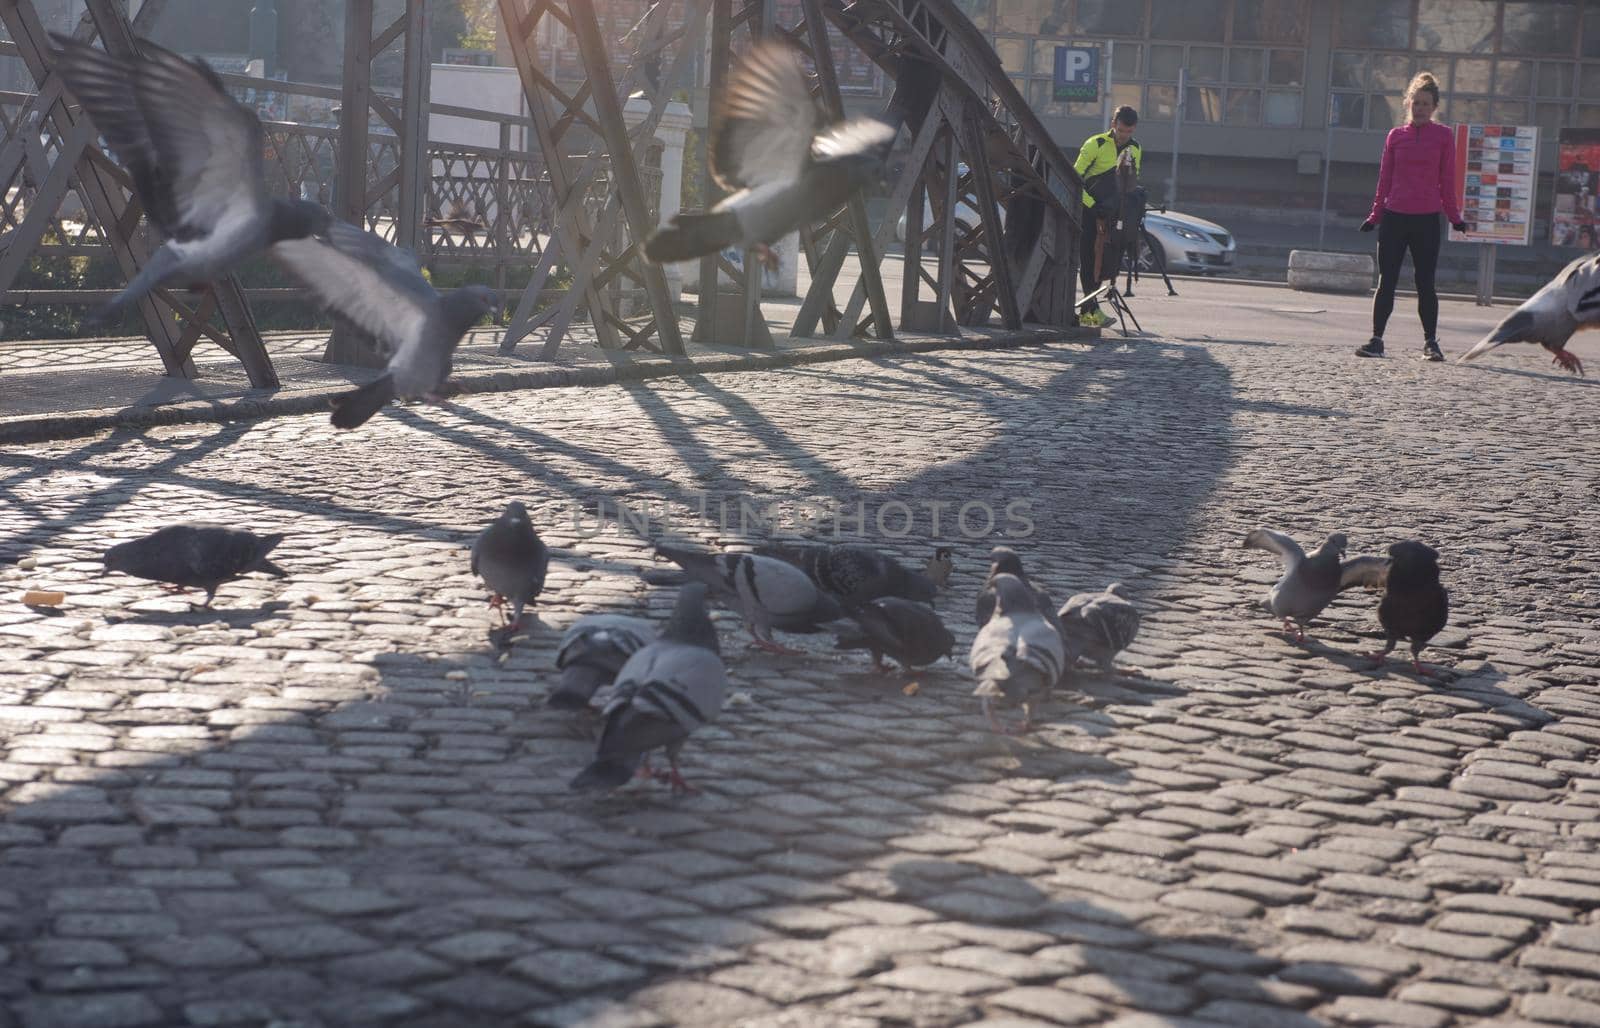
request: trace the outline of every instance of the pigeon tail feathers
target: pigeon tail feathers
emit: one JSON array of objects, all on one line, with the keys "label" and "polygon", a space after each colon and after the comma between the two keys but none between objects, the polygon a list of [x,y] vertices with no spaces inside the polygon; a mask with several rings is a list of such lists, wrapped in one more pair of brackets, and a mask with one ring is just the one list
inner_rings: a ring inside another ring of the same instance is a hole
[{"label": "pigeon tail feathers", "polygon": [[333,412],[330,420],[334,427],[342,429],[352,429],[362,425],[395,397],[395,388],[392,375],[386,374],[371,382],[352,391],[336,395],[332,400]]},{"label": "pigeon tail feathers", "polygon": [[634,775],[635,769],[623,761],[615,758],[598,758],[571,780],[569,788],[575,791],[594,791],[598,790],[611,791],[627,783]]},{"label": "pigeon tail feathers", "polygon": [[665,227],[652,235],[645,243],[645,256],[657,264],[690,260],[716,253],[741,241],[742,233],[737,215],[730,211],[694,214],[681,212]]}]

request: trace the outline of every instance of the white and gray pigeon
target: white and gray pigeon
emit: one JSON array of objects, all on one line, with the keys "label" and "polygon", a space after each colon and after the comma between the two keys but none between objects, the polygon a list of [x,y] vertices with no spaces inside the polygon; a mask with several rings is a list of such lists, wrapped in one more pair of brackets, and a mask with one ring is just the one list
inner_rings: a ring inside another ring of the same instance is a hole
[{"label": "white and gray pigeon", "polygon": [[1138,634],[1141,618],[1138,608],[1128,598],[1126,588],[1120,583],[1113,583],[1100,592],[1088,592],[1072,595],[1057,612],[1060,623],[1069,641],[1069,652],[1092,661],[1104,672],[1113,672],[1115,656],[1132,643]]},{"label": "white and gray pigeon", "polygon": [[1283,620],[1283,630],[1294,635],[1297,641],[1305,642],[1304,627],[1324,609],[1340,591],[1357,586],[1380,588],[1388,563],[1384,558],[1360,557],[1348,561],[1342,560],[1348,543],[1346,536],[1340,533],[1330,534],[1317,550],[1307,555],[1292,538],[1274,530],[1259,528],[1247,533],[1243,543],[1245,547],[1265,550],[1277,555],[1284,572],[1269,592],[1265,606]]},{"label": "white and gray pigeon", "polygon": [[1471,360],[1507,342],[1537,342],[1551,353],[1554,362],[1570,373],[1583,375],[1583,367],[1578,357],[1564,349],[1571,336],[1579,330],[1600,328],[1600,251],[1573,261],[1552,280],[1505,318],[1491,333],[1461,356],[1460,361]]},{"label": "white and gray pigeon", "polygon": [[207,593],[202,608],[210,607],[219,586],[252,572],[261,572],[281,579],[288,573],[267,559],[272,550],[286,537],[281,533],[261,536],[246,530],[205,522],[189,522],[167,526],[139,539],[110,546],[104,555],[104,573],[119,572],[135,577],[164,583],[175,590],[201,588]]},{"label": "white and gray pigeon", "polygon": [[1047,591],[1032,581],[1024,570],[1020,557],[1012,548],[1002,546],[992,548],[989,575],[975,602],[974,614],[976,623],[981,627],[991,618],[996,605],[995,579],[1001,575],[1011,575],[1023,583],[1032,593],[1034,604],[1042,616],[1060,635],[1067,658],[1063,667],[1063,675],[1076,663],[1078,652],[1076,641],[1068,635],[1058,615],[1056,606]]},{"label": "white and gray pigeon", "polygon": [[304,237],[324,228],[332,217],[317,204],[268,196],[264,167],[264,133],[257,115],[232,98],[206,62],[188,59],[144,39],[135,39],[136,56],[120,57],[65,35],[50,33],[59,48],[53,66],[133,182],[134,191],[150,221],[166,239],[130,283],[92,318],[98,324],[108,323],[151,290],[169,285],[207,285],[281,240]]},{"label": "white and gray pigeon", "polygon": [[544,587],[549,561],[548,548],[534,530],[524,505],[519,501],[509,501],[500,515],[480,532],[473,546],[470,565],[472,573],[482,578],[492,594],[489,604],[504,613],[504,605],[509,603],[513,610],[505,625],[508,635],[520,627],[525,606],[535,600]]},{"label": "white and gray pigeon", "polygon": [[929,665],[944,657],[953,656],[955,639],[936,612],[927,605],[895,596],[885,596],[860,604],[846,604],[846,611],[854,626],[836,630],[836,650],[866,650],[871,653],[875,671],[884,671],[883,655],[891,657],[909,671]]},{"label": "white and gray pigeon", "polygon": [[663,775],[675,792],[691,790],[678,770],[678,752],[691,733],[719,715],[726,694],[727,678],[716,633],[706,609],[706,585],[690,581],[681,588],[671,617],[658,638],[635,652],[619,671],[603,715],[605,719],[594,760],[569,783],[573,790],[612,790],[628,782],[636,773],[651,774],[645,759],[651,751],[664,748],[671,770]]},{"label": "white and gray pigeon", "polygon": [[647,619],[619,614],[602,613],[585,615],[566,630],[556,653],[555,666],[561,673],[559,682],[545,700],[551,708],[574,710],[586,708],[599,689],[612,683],[628,659],[656,636],[656,625]]},{"label": "white and gray pigeon", "polygon": [[994,717],[991,705],[1020,706],[1024,713],[1021,731],[1028,731],[1034,707],[1043,700],[1064,674],[1069,659],[1060,633],[1047,621],[1037,603],[1033,589],[1013,575],[1001,573],[991,580],[995,603],[992,615],[979,630],[970,648],[970,668],[979,682],[974,694],[982,699],[984,710],[995,730],[1002,730]]},{"label": "white and gray pigeon", "polygon": [[770,245],[805,223],[833,212],[858,188],[881,178],[899,126],[875,117],[860,117],[825,126],[812,96],[797,51],[785,44],[769,41],[756,44],[728,79],[722,104],[712,113],[708,156],[711,174],[719,186],[731,193],[704,213],[680,213],[647,240],[644,254],[657,263],[689,260],[716,253],[730,246],[758,249],[765,263],[772,264]]},{"label": "white and gray pigeon", "polygon": [[822,626],[844,616],[844,609],[837,600],[814,584],[802,570],[784,561],[751,553],[707,553],[664,544],[656,546],[656,553],[678,564],[693,580],[704,583],[717,597],[739,611],[757,646],[772,653],[802,653],[780,645],[770,637],[773,629],[808,635],[822,630]]},{"label": "white and gray pigeon", "polygon": [[884,596],[895,596],[932,605],[939,588],[928,575],[909,570],[892,557],[868,545],[851,543],[769,543],[756,547],[757,555],[779,559],[798,567],[816,584],[845,603],[864,603]]},{"label": "white and gray pigeon", "polygon": [[372,336],[388,359],[384,373],[372,382],[333,398],[332,425],[345,430],[361,425],[393,399],[437,398],[452,370],[453,355],[463,335],[486,315],[501,309],[497,291],[482,285],[467,285],[440,295],[423,276],[414,255],[367,231],[335,219],[317,236],[278,243],[273,255],[326,306]]}]

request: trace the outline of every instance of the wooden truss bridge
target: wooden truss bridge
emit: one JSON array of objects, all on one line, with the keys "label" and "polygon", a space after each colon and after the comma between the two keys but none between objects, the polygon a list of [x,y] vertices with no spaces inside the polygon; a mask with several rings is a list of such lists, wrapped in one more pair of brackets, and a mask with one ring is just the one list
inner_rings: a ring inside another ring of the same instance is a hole
[{"label": "wooden truss bridge", "polygon": [[[224,74],[229,86],[337,100],[337,128],[266,119],[270,166],[282,187],[328,203],[336,215],[378,232],[427,261],[492,265],[501,284],[509,268],[532,272],[510,309],[502,352],[537,343],[541,357],[554,357],[575,318],[587,314],[602,347],[683,353],[684,340],[664,270],[641,259],[641,243],[656,225],[661,173],[651,166],[653,135],[675,93],[704,85],[715,102],[736,54],[754,38],[786,37],[810,59],[818,104],[835,116],[843,115],[839,59],[870,60],[892,86],[887,106],[906,126],[889,183],[888,216],[874,229],[861,195],[799,232],[811,280],[792,331],[795,337],[891,338],[896,330],[952,334],[960,326],[1073,325],[1081,183],[975,27],[951,0],[798,0],[783,7],[795,24],[779,25],[777,0],[655,0],[619,46],[593,0],[498,0],[526,104],[524,117],[430,104],[426,0],[408,0],[392,23],[374,24],[374,0],[348,0],[341,89]],[[21,57],[36,88],[32,93],[0,95],[0,303],[86,302],[102,294],[14,288],[34,255],[109,252],[130,279],[155,248],[125,172],[96,146],[96,132],[51,72],[51,47],[33,0],[0,0],[0,54]],[[141,320],[169,375],[194,377],[193,348],[204,337],[236,356],[258,389],[279,384],[250,308],[250,296],[291,290],[246,290],[231,277],[205,293],[159,290],[138,305]],[[760,346],[766,341],[758,264],[747,255],[741,264],[720,255],[701,260],[694,340]],[[131,23],[120,0],[88,0],[75,36],[126,53],[157,23],[164,2],[146,0]],[[428,114],[476,118],[498,125],[498,149],[428,143]],[[906,225],[900,311],[889,310],[880,261],[902,210]],[[324,356],[344,363],[371,363],[366,346],[336,329]],[[862,271],[854,293],[841,309],[833,294],[838,273],[852,248]],[[401,89],[375,87],[374,63],[392,50],[401,55]],[[547,43],[554,36],[578,52],[557,75]],[[478,221],[449,215],[485,191]],[[526,149],[511,146],[512,130],[532,127]],[[74,193],[76,217],[62,214]],[[715,199],[707,177],[700,194]]]}]

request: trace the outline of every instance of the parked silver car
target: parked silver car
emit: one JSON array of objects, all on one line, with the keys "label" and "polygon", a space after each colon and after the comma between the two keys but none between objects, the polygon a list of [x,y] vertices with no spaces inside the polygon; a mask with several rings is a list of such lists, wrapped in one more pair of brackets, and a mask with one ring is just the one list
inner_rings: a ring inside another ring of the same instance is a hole
[{"label": "parked silver car", "polygon": [[1144,218],[1144,234],[1140,249],[1140,272],[1156,272],[1155,251],[1160,252],[1168,273],[1204,274],[1230,270],[1235,264],[1237,247],[1235,239],[1228,230],[1210,221],[1160,208],[1149,208]]}]

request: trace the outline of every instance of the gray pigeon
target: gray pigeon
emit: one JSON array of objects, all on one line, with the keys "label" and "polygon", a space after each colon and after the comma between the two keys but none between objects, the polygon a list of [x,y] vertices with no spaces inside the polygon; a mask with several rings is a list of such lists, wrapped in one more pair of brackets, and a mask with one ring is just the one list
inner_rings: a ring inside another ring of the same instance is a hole
[{"label": "gray pigeon", "polygon": [[1278,558],[1285,572],[1268,594],[1266,605],[1274,614],[1283,618],[1283,630],[1294,635],[1297,641],[1305,642],[1304,627],[1324,609],[1340,591],[1357,586],[1380,587],[1388,562],[1382,558],[1364,557],[1343,561],[1347,537],[1339,532],[1328,536],[1317,550],[1307,556],[1295,541],[1286,535],[1269,529],[1256,529],[1246,535],[1243,546],[1273,552]]},{"label": "gray pigeon", "polygon": [[1095,662],[1104,672],[1114,671],[1114,657],[1133,642],[1139,630],[1141,618],[1139,611],[1127,597],[1126,589],[1118,582],[1097,593],[1080,593],[1070,597],[1057,613],[1069,641],[1068,651]]},{"label": "gray pigeon", "polygon": [[372,233],[340,221],[333,221],[317,236],[280,243],[273,252],[281,264],[326,306],[372,336],[389,359],[384,373],[374,381],[333,398],[332,425],[342,429],[358,427],[394,398],[436,400],[451,372],[454,353],[463,335],[487,314],[501,309],[497,292],[486,285],[467,285],[440,296],[423,277],[414,256]]},{"label": "gray pigeon", "polygon": [[509,501],[499,517],[480,532],[472,549],[470,568],[473,574],[481,577],[492,593],[490,605],[504,613],[503,604],[512,604],[512,613],[505,626],[508,633],[520,628],[524,607],[536,598],[544,586],[549,562],[548,549],[533,528],[524,505],[518,501]]},{"label": "gray pigeon", "polygon": [[648,752],[664,747],[671,769],[663,775],[676,791],[691,791],[678,770],[678,752],[690,734],[701,725],[715,720],[723,705],[728,683],[716,632],[706,610],[706,585],[691,581],[680,589],[673,614],[658,638],[633,654],[618,672],[611,698],[603,712],[605,720],[594,761],[570,782],[573,790],[612,790],[628,782],[638,772],[651,774],[645,761]]},{"label": "gray pigeon", "polygon": [[713,594],[739,611],[755,645],[770,652],[794,654],[804,652],[779,645],[770,638],[773,629],[802,634],[820,632],[824,624],[843,618],[844,610],[837,600],[816,586],[803,571],[784,561],[751,553],[729,553],[709,554],[670,545],[658,545],[655,553],[678,564],[694,580],[706,584]]},{"label": "gray pigeon", "polygon": [[757,42],[728,80],[722,104],[711,115],[709,154],[710,172],[720,187],[731,193],[705,213],[680,213],[647,240],[644,254],[655,263],[683,261],[717,253],[728,247],[755,248],[769,266],[774,263],[770,245],[805,223],[835,211],[855,190],[881,178],[899,127],[874,117],[861,117],[824,127],[795,49],[779,42]]},{"label": "gray pigeon", "polygon": [[323,230],[332,217],[316,203],[269,197],[265,183],[263,130],[257,115],[233,99],[205,61],[188,60],[145,39],[134,40],[138,54],[124,59],[60,33],[50,33],[59,49],[53,66],[131,178],[136,195],[148,218],[166,239],[127,286],[93,316],[94,323],[107,324],[150,291],[166,285],[207,285],[276,243]]},{"label": "gray pigeon", "polygon": [[202,608],[209,608],[220,585],[254,571],[281,578],[288,574],[267,559],[268,555],[284,538],[283,533],[259,536],[247,530],[199,521],[168,526],[139,539],[114,545],[104,555],[105,573],[120,572],[135,577],[164,583],[176,589],[201,588],[207,593]]},{"label": "gray pigeon", "polygon": [[992,584],[999,575],[1011,575],[1023,583],[1032,593],[1035,606],[1042,616],[1060,635],[1067,658],[1063,666],[1063,675],[1076,661],[1078,653],[1075,639],[1069,637],[1057,613],[1057,608],[1048,592],[1031,581],[1023,568],[1019,555],[1009,547],[997,546],[990,551],[991,564],[989,575],[975,602],[974,614],[976,622],[980,627],[986,624],[995,609],[996,594]]},{"label": "gray pigeon", "polygon": [[546,704],[552,708],[573,710],[585,708],[600,688],[613,682],[620,670],[631,656],[654,638],[657,627],[648,619],[616,614],[591,614],[581,618],[566,630],[556,653],[555,666],[561,673],[560,681],[547,697]]},{"label": "gray pigeon", "polygon": [[970,666],[979,683],[974,693],[982,699],[985,713],[997,731],[1003,730],[995,719],[990,705],[997,700],[1004,706],[1021,706],[1024,716],[1021,731],[1029,730],[1033,707],[1046,697],[1067,668],[1067,653],[1060,633],[1044,618],[1032,589],[1014,575],[1002,573],[990,579],[996,605],[992,615],[979,630],[970,649]]},{"label": "gray pigeon", "polygon": [[884,596],[894,596],[931,605],[938,590],[933,580],[924,574],[908,570],[892,557],[864,544],[791,544],[771,543],[756,547],[757,555],[781,560],[800,568],[817,585],[845,603],[864,603]]},{"label": "gray pigeon", "polygon": [[1551,281],[1509,315],[1486,337],[1461,356],[1460,361],[1471,360],[1507,342],[1537,342],[1552,354],[1554,362],[1567,371],[1579,375],[1583,374],[1582,362],[1564,347],[1577,330],[1600,328],[1600,251],[1573,261]]},{"label": "gray pigeon", "polygon": [[885,654],[896,660],[908,671],[929,665],[944,657],[953,655],[955,640],[936,612],[926,605],[894,596],[886,596],[858,605],[846,605],[847,612],[856,627],[836,632],[836,650],[865,649],[872,654],[875,671],[886,670],[881,659]]}]

